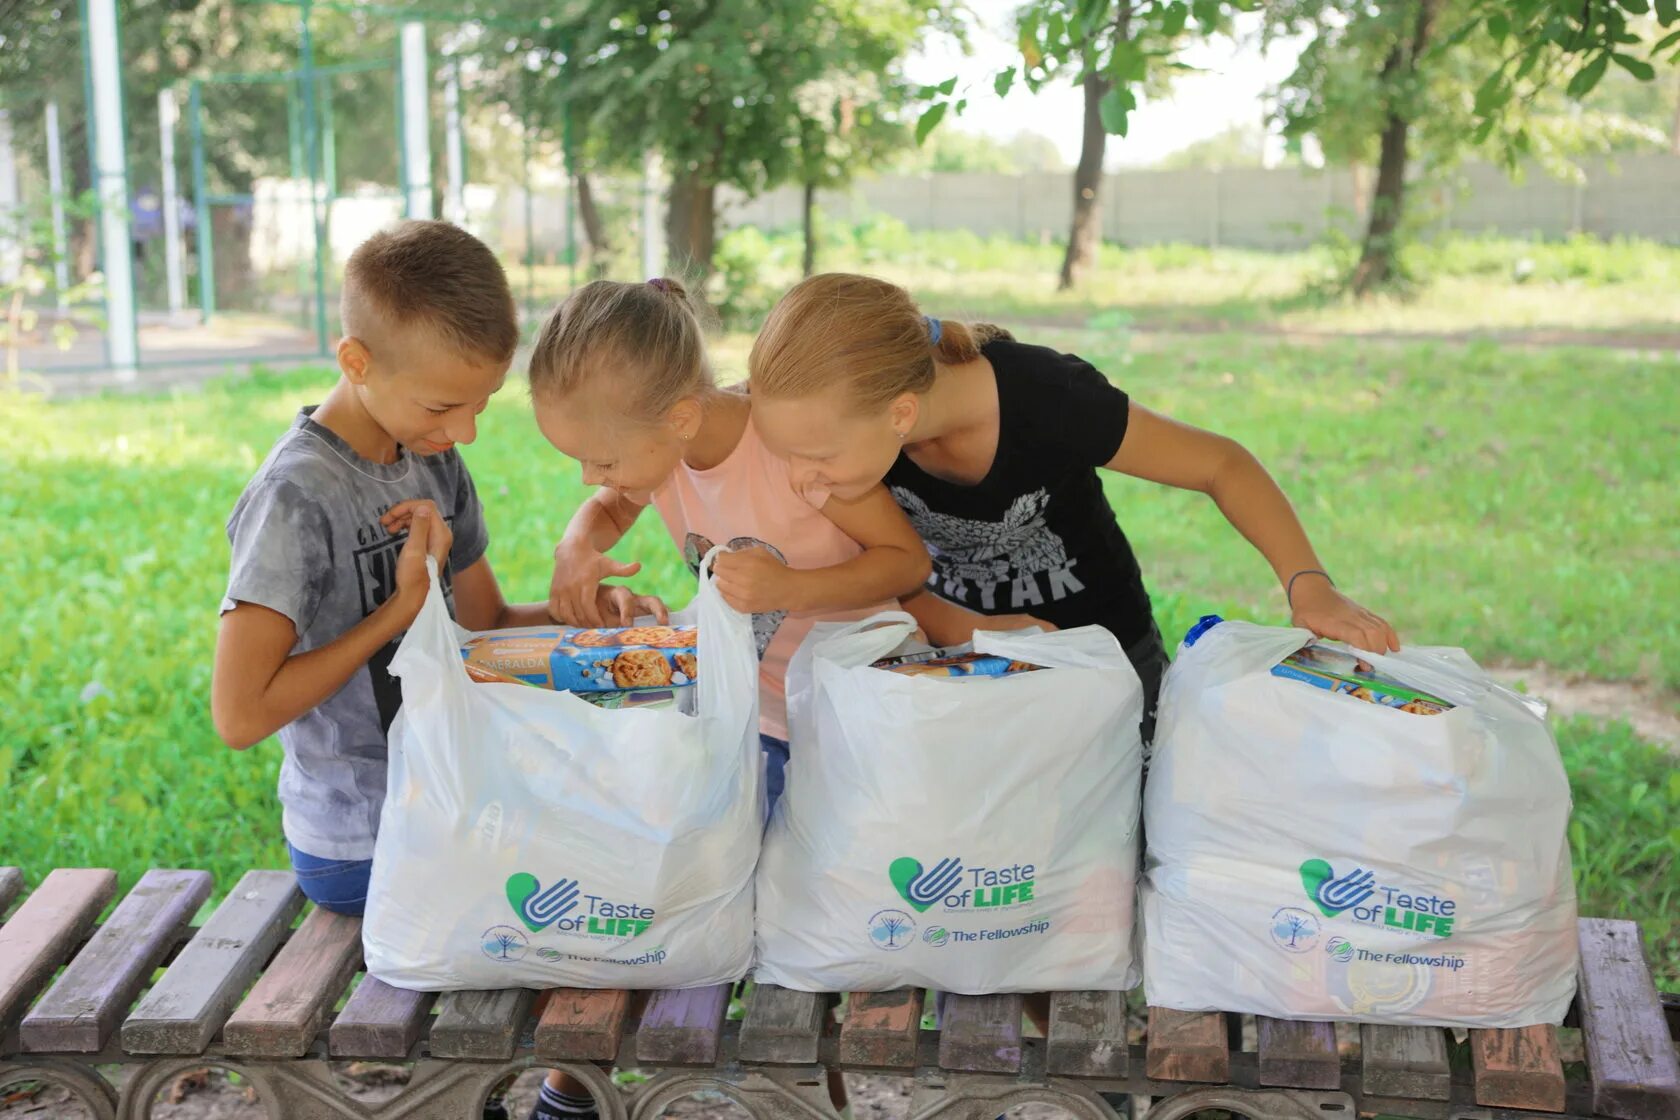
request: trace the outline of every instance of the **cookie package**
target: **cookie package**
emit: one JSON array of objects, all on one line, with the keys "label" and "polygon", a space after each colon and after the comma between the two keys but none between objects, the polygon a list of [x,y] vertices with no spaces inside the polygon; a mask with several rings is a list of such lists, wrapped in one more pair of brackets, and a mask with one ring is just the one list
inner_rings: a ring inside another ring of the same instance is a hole
[{"label": "cookie package", "polygon": [[1439,697],[1423,692],[1376,671],[1371,664],[1350,651],[1317,645],[1308,645],[1290,655],[1271,670],[1272,675],[1305,683],[1335,693],[1344,694],[1369,703],[1413,714],[1436,715],[1452,710],[1454,705]]},{"label": "cookie package", "polygon": [[943,677],[960,679],[977,678],[990,678],[1038,670],[1041,666],[1000,656],[977,653],[966,645],[889,657],[872,663],[872,667],[904,675]]},{"label": "cookie package", "polygon": [[653,626],[593,629],[524,628],[476,633],[460,649],[470,679],[482,683],[521,683],[552,690],[582,693],[615,693],[676,690],[694,683],[697,678],[697,628],[693,626]]}]

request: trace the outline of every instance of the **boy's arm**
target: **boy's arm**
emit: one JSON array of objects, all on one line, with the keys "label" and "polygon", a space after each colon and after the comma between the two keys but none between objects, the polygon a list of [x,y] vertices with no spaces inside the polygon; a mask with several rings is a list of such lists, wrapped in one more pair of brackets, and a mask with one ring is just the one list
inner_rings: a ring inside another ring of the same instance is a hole
[{"label": "boy's arm", "polygon": [[946,647],[970,642],[976,630],[1013,630],[1039,627],[1049,632],[1057,629],[1052,623],[1023,614],[984,615],[944,599],[931,591],[925,590],[902,600],[902,608],[911,615],[927,636],[929,643],[937,647]]},{"label": "boy's arm", "polygon": [[428,553],[444,563],[452,540],[447,525],[429,509],[415,516],[397,562],[397,592],[336,640],[304,653],[290,656],[298,637],[295,623],[283,613],[243,600],[222,616],[216,646],[211,699],[212,719],[217,732],[232,748],[242,750],[256,744],[332,696],[381,649],[408,628],[425,600],[430,581],[423,562]]},{"label": "boy's arm", "polygon": [[1266,558],[1289,597],[1294,623],[1321,636],[1344,640],[1357,647],[1377,652],[1399,649],[1399,640],[1390,623],[1343,595],[1332,584],[1287,497],[1257,458],[1236,441],[1174,420],[1133,403],[1129,409],[1125,436],[1106,468],[1166,485],[1202,492],[1211,497],[1230,523]]},{"label": "boy's arm", "polygon": [[791,569],[761,547],[720,554],[713,566],[718,588],[729,604],[744,612],[842,610],[861,608],[914,593],[922,587],[931,569],[931,559],[918,534],[884,487],[878,485],[863,496],[850,502],[831,497],[821,509],[825,516],[863,548],[861,555],[839,564],[817,569]]}]

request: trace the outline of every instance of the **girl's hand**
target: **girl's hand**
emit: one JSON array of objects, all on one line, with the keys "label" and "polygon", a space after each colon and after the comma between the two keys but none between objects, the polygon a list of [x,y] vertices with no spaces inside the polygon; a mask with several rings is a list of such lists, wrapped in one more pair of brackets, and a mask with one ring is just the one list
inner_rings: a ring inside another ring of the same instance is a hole
[{"label": "girl's hand", "polygon": [[1292,597],[1292,624],[1307,629],[1319,637],[1342,641],[1358,649],[1379,653],[1400,650],[1400,642],[1394,629],[1387,621],[1343,595],[1325,578],[1315,573],[1301,577],[1294,589]]},{"label": "girl's hand", "polygon": [[555,549],[555,564],[548,603],[548,612],[555,621],[566,625],[597,628],[615,625],[616,613],[610,608],[623,604],[601,586],[604,578],[633,576],[641,570],[640,562],[619,562],[597,551],[586,543],[563,539]]},{"label": "girl's hand", "polygon": [[736,551],[722,552],[713,560],[712,572],[719,592],[731,607],[744,613],[762,613],[771,611],[800,609],[794,601],[799,581],[798,575],[763,547],[753,547]]},{"label": "girl's hand", "polygon": [[651,614],[660,625],[667,625],[669,621],[669,612],[665,603],[656,596],[638,595],[624,585],[600,585],[597,590],[598,607],[611,626],[631,626],[637,617]]},{"label": "girl's hand", "polygon": [[391,609],[395,616],[402,619],[405,628],[417,615],[429,592],[430,581],[425,562],[426,555],[434,557],[441,573],[447,562],[452,543],[452,531],[431,500],[419,499],[399,503],[382,517],[382,523],[392,535],[405,531],[409,534],[398,554],[396,569],[397,588]]}]

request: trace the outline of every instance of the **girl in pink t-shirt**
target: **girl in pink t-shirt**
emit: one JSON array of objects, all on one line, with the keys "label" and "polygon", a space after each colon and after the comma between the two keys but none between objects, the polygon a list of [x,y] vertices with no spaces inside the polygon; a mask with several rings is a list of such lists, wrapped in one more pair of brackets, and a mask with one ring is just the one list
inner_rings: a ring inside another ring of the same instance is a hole
[{"label": "girl in pink t-shirt", "polygon": [[650,610],[664,621],[665,605],[619,589],[605,597],[617,613],[603,609],[596,593],[603,578],[633,576],[641,567],[605,556],[649,504],[655,507],[692,570],[714,544],[730,547],[713,565],[718,588],[732,607],[753,614],[760,655],[761,738],[767,755],[767,788],[771,805],[781,791],[787,752],[785,674],[791,653],[816,621],[864,618],[919,590],[930,572],[930,557],[908,519],[881,485],[845,501],[824,488],[795,486],[787,462],[767,451],[750,420],[749,396],[716,387],[693,304],[679,283],[660,278],[644,284],[594,281],[568,297],[545,321],[530,363],[529,379],[537,423],[559,451],[579,461],[585,483],[600,487],[575,513],[558,547],[549,608],[556,620],[585,627],[628,625],[639,611]]}]

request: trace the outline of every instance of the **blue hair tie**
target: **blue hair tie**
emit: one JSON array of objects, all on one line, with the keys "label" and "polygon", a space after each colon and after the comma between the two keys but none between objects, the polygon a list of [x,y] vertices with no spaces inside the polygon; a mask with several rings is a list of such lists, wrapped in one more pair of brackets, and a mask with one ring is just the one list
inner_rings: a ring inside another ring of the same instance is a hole
[{"label": "blue hair tie", "polygon": [[942,335],[942,325],[940,320],[934,317],[924,316],[924,321],[926,325],[931,346],[939,346]]}]

